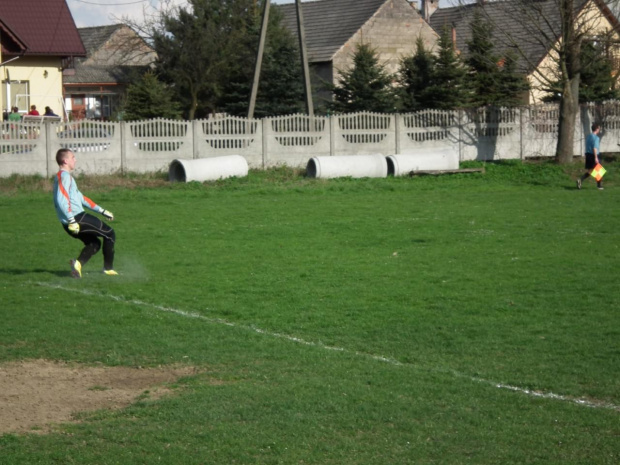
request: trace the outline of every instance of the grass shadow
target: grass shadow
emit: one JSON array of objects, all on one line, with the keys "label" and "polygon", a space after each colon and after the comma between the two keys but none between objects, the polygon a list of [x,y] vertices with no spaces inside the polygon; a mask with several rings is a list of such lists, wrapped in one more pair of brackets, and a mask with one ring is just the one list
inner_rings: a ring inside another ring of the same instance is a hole
[{"label": "grass shadow", "polygon": [[14,269],[0,268],[0,274],[11,275],[15,275],[15,276],[35,273],[40,274],[50,274],[54,275],[58,277],[71,277],[70,271],[62,270],[55,270],[36,268],[38,269]]}]

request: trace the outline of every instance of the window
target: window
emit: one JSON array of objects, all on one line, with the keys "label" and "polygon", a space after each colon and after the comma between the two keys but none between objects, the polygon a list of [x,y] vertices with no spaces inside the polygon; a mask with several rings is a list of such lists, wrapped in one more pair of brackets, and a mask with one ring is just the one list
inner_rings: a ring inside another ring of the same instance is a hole
[{"label": "window", "polygon": [[30,107],[29,96],[29,81],[2,81],[2,91],[7,103],[7,110],[14,106],[18,107],[20,112],[27,113]]}]

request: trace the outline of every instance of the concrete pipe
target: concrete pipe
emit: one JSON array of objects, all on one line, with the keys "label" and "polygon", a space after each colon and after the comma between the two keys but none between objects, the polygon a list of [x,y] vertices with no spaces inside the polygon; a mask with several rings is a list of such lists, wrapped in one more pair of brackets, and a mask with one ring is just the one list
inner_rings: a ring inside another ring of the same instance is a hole
[{"label": "concrete pipe", "polygon": [[179,159],[172,161],[169,167],[169,178],[170,182],[186,182],[197,181],[199,182],[210,181],[232,177],[243,177],[248,175],[248,165],[246,159],[239,155],[230,155],[217,157],[187,160]]},{"label": "concrete pipe", "polygon": [[432,149],[410,152],[406,154],[392,155],[386,157],[388,166],[388,174],[395,176],[402,176],[407,175],[412,172],[421,171],[455,170],[459,168],[459,157],[457,152],[451,148],[446,148],[442,149]]},{"label": "concrete pipe", "polygon": [[371,177],[375,178],[380,177],[387,177],[387,162],[385,156],[381,155],[354,155],[350,156],[336,156],[314,157],[310,159],[307,165],[306,173],[308,177],[327,179],[330,178],[347,177],[358,178]]}]

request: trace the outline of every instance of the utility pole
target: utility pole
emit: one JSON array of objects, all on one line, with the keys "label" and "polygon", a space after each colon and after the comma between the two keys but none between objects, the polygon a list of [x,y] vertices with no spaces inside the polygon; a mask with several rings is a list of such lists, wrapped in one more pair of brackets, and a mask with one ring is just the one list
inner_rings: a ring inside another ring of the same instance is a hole
[{"label": "utility pole", "polygon": [[260,34],[259,45],[258,49],[251,95],[248,113],[248,119],[252,119],[254,114],[256,100],[260,77],[263,56],[267,30],[269,17],[270,0],[265,0],[263,15]]},{"label": "utility pole", "polygon": [[[301,0],[296,0],[296,5],[298,32],[300,51],[304,81],[304,90],[306,101],[306,108],[309,116],[313,117],[314,115],[309,68],[305,43],[305,35]],[[253,118],[260,79],[260,75],[269,17],[270,0],[265,0],[260,36],[251,95],[248,113],[248,119]]]},{"label": "utility pole", "polygon": [[314,114],[310,78],[309,67],[305,42],[305,34],[303,16],[301,0],[296,0],[297,21],[299,37],[299,42],[301,59],[304,78],[304,89],[306,100],[307,111],[309,116],[313,118]]}]

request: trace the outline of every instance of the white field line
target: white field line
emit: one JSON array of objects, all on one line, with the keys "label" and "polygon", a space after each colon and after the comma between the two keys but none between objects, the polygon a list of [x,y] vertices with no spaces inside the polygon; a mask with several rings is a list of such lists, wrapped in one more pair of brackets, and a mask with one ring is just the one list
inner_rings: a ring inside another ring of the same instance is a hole
[{"label": "white field line", "polygon": [[[36,282],[31,284],[63,291],[113,300],[122,303],[136,305],[178,315],[187,318],[199,319],[211,323],[219,324],[254,332],[259,334],[325,350],[337,351],[363,357],[397,366],[414,366],[410,364],[404,364],[392,358],[356,351],[351,351],[344,348],[326,345],[319,342],[308,341],[294,336],[267,331],[253,326],[241,325],[223,319],[207,317],[198,313],[158,305],[133,299],[126,299],[121,296],[116,296],[108,294],[102,294],[82,289],[75,289],[43,282]],[[468,375],[451,370],[431,369],[428,371],[447,373],[459,378],[463,378],[493,386],[499,389],[507,390],[533,397],[563,401],[592,408],[608,409],[620,412],[620,405],[561,395],[549,392],[542,392],[496,382]]]}]

